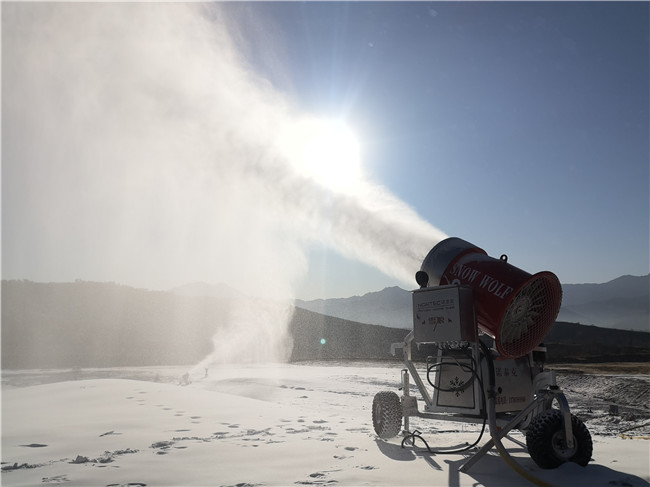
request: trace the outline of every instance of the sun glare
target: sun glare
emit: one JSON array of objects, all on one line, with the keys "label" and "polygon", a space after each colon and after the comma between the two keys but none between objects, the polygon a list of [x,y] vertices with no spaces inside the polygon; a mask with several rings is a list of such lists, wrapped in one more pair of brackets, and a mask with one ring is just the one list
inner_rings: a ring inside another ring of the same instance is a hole
[{"label": "sun glare", "polygon": [[324,120],[312,120],[307,122],[303,122],[294,127],[285,134],[283,144],[284,150],[288,152],[292,161],[303,175],[312,178],[320,184],[335,191],[349,191],[354,189],[358,184],[361,178],[361,166],[360,149],[358,141],[351,129],[344,123],[340,121]]}]

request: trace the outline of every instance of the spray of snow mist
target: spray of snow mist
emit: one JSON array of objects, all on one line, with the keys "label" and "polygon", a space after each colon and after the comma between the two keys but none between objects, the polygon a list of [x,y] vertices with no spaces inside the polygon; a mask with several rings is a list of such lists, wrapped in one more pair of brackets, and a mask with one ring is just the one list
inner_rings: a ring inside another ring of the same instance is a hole
[{"label": "spray of snow mist", "polygon": [[307,270],[306,250],[313,241],[324,242],[346,256],[364,261],[407,283],[428,249],[445,236],[383,188],[363,180],[354,192],[336,192],[299,172],[278,141],[282,132],[309,117],[255,73],[240,52],[219,5],[159,3],[16,3],[3,5],[3,105],[4,132],[3,163],[13,181],[24,182],[27,191],[21,226],[3,249],[7,261],[22,265],[27,278],[42,280],[100,279],[162,290],[194,281],[221,281],[266,299],[233,301],[229,322],[216,324],[215,351],[203,364],[242,360],[241,349],[248,350],[244,359],[269,361],[286,360],[291,348],[288,330],[295,284]]}]

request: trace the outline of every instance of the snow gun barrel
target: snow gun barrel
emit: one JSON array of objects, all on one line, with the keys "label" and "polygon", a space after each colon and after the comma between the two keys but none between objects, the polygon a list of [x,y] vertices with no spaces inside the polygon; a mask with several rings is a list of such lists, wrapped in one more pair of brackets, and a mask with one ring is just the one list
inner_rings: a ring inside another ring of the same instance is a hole
[{"label": "snow gun barrel", "polygon": [[421,287],[451,285],[469,286],[474,296],[477,323],[480,329],[495,339],[497,351],[503,358],[518,358],[529,353],[542,342],[555,322],[561,305],[562,289],[558,278],[551,272],[545,271],[532,275],[508,263],[506,254],[497,259],[489,257],[484,250],[457,237],[452,237],[439,242],[426,256],[419,271],[416,275],[416,280]]}]

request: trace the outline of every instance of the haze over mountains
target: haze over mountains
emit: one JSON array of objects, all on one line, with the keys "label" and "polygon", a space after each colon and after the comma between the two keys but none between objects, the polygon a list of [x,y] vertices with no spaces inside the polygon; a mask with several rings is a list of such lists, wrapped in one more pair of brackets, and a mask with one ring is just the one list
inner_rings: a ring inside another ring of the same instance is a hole
[{"label": "haze over mountains", "polygon": [[[623,276],[603,284],[563,284],[563,299],[558,321],[564,321],[619,329],[645,331],[650,330],[650,274],[645,276]],[[323,314],[360,322],[407,328],[412,327],[411,293],[398,287],[390,287],[382,290],[348,298],[330,299],[323,299],[308,301],[296,300],[296,306]]]},{"label": "haze over mountains", "polygon": [[[197,364],[213,352],[213,341],[218,331],[232,327],[247,328],[254,324],[237,314],[242,305],[251,305],[251,298],[225,298],[210,296],[185,296],[169,292],[144,290],[116,284],[77,281],[73,283],[42,283],[15,281],[2,281],[2,369],[102,367]],[[352,322],[296,308],[288,324],[288,330],[293,345],[287,360],[353,359],[389,359],[390,343],[403,341],[406,330]],[[256,362],[255,346],[234,340],[227,345],[236,352],[236,358],[243,362]]]},{"label": "haze over mountains", "polygon": [[[626,330],[650,331],[650,274],[643,276],[622,276],[606,283],[592,284],[563,284],[563,299],[558,321],[570,322]],[[356,322],[408,329],[412,327],[411,291],[397,287],[388,287],[383,290],[345,298],[317,299],[308,301],[296,299],[295,306],[321,314],[340,318]],[[188,296],[210,296],[223,298],[244,297],[243,293],[223,284],[194,283],[170,290],[176,294]]]},{"label": "haze over mountains", "polygon": [[558,320],[605,326],[613,328],[650,331],[650,274],[643,276],[623,276],[603,284],[575,284],[563,285],[564,294],[562,306]]},{"label": "haze over mountains", "polygon": [[[29,281],[2,281],[2,368],[50,368],[196,364],[213,351],[213,340],[216,332],[228,326],[248,327],[237,318],[236,308],[259,302],[227,286],[196,283],[169,291],[152,291],[114,284],[78,281],[74,283],[37,283]],[[390,359],[390,343],[401,342],[411,327],[411,292],[394,287],[361,296],[333,300],[298,301],[288,324],[288,336],[293,343],[288,360],[347,359]],[[596,285],[564,285],[565,299],[559,321],[581,321],[582,325],[557,322],[545,342],[557,344],[552,350],[562,354],[555,357],[549,352],[550,359],[646,361],[650,355],[650,334],[648,330],[648,277],[623,276],[608,283]],[[255,361],[254,351],[244,344],[236,352],[243,361]],[[594,317],[607,327],[584,326],[592,321],[583,317]],[[582,318],[578,320],[563,319],[563,314]]]}]

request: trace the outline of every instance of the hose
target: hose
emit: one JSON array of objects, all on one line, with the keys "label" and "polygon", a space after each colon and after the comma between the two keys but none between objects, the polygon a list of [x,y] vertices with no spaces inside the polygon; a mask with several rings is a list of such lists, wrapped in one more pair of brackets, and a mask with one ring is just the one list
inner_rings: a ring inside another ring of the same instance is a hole
[{"label": "hose", "polygon": [[552,487],[552,485],[540,479],[525,471],[509,454],[496,433],[498,431],[496,422],[495,401],[495,376],[493,360],[486,346],[479,340],[479,343],[487,359],[489,374],[488,409],[488,419],[491,437],[498,452],[502,459],[517,473],[535,485],[542,487]]},{"label": "hose", "polygon": [[646,423],[628,428],[627,428],[623,430],[619,433],[619,437],[623,438],[624,439],[637,439],[650,440],[650,436],[644,435],[629,435],[625,434],[626,432],[645,427],[650,425],[650,423],[646,422]]},{"label": "hose", "polygon": [[[541,487],[552,487],[552,485],[534,476],[523,469],[509,454],[503,445],[497,435],[492,435],[492,439],[497,450],[502,459],[516,472],[530,482]],[[496,431],[496,417],[494,411],[494,399],[493,397],[489,399],[490,404],[489,411],[490,432]]]}]

